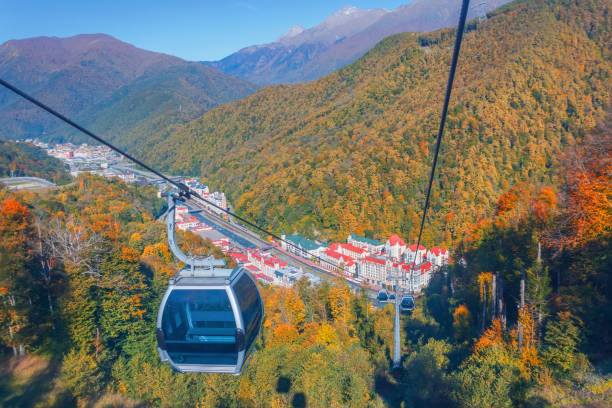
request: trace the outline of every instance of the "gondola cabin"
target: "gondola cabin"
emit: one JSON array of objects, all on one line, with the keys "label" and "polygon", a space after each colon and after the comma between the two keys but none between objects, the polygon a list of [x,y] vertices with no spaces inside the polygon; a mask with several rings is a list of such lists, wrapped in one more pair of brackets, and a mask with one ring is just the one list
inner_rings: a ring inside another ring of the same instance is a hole
[{"label": "gondola cabin", "polygon": [[241,266],[234,269],[215,269],[214,276],[198,276],[198,270],[184,269],[171,279],[160,306],[157,321],[158,350],[162,361],[167,361],[175,371],[186,372],[221,373],[240,374],[252,353],[255,340],[260,330],[263,317],[263,308],[259,290],[250,275]]},{"label": "gondola cabin", "polygon": [[388,302],[389,298],[388,293],[385,289],[381,289],[378,293],[378,294],[377,298],[379,302],[384,303]]},{"label": "gondola cabin", "polygon": [[415,305],[414,298],[411,296],[403,296],[400,305],[401,311],[406,312],[410,312],[414,310],[415,309]]}]

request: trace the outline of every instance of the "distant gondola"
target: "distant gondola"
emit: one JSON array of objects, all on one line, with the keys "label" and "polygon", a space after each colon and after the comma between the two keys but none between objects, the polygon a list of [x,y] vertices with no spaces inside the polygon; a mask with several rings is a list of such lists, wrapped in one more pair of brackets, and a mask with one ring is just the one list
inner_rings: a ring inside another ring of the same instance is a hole
[{"label": "distant gondola", "polygon": [[382,289],[378,292],[378,296],[377,298],[379,302],[384,303],[388,302],[389,300],[389,298],[387,290],[383,289]]},{"label": "distant gondola", "polygon": [[400,305],[401,311],[405,312],[412,311],[415,309],[415,305],[414,298],[411,296],[403,296]]}]

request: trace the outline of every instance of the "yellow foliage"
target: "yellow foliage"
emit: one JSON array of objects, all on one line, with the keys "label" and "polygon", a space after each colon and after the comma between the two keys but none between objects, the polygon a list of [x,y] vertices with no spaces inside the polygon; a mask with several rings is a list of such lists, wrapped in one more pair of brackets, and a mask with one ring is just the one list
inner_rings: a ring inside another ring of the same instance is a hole
[{"label": "yellow foliage", "polygon": [[503,342],[503,332],[501,323],[499,318],[494,319],[490,328],[485,331],[474,347],[475,351],[479,351],[485,348],[490,347],[494,345],[501,345]]},{"label": "yellow foliage", "polygon": [[457,340],[461,341],[466,340],[469,335],[471,322],[472,318],[469,310],[466,305],[462,304],[457,307],[453,313],[453,323],[454,335]]},{"label": "yellow foliage", "polygon": [[282,344],[291,344],[296,342],[299,336],[298,330],[294,326],[287,324],[280,324],[274,328],[272,337],[271,341],[267,346]]},{"label": "yellow foliage", "polygon": [[170,251],[166,243],[161,242],[153,245],[149,245],[144,248],[142,256],[145,257],[158,257],[162,258],[165,262],[169,263],[171,259]]},{"label": "yellow foliage", "polygon": [[134,263],[138,262],[139,258],[138,250],[137,252],[134,248],[126,247],[122,247],[122,251],[121,258],[122,260],[127,262]]},{"label": "yellow foliage", "polygon": [[335,329],[329,324],[326,323],[321,325],[317,333],[316,338],[317,343],[322,344],[328,345],[333,344],[338,344],[338,337]]},{"label": "yellow foliage", "polygon": [[348,286],[344,284],[338,284],[331,287],[329,294],[329,299],[332,318],[337,321],[342,323],[347,324],[350,316],[350,298],[351,294]]},{"label": "yellow foliage", "polygon": [[534,309],[532,306],[527,305],[524,307],[519,309],[518,324],[522,326],[523,332],[523,344],[520,353],[520,365],[521,373],[526,376],[530,376],[532,373],[534,368],[541,365],[541,361],[538,356],[536,330],[536,324],[533,317]]}]

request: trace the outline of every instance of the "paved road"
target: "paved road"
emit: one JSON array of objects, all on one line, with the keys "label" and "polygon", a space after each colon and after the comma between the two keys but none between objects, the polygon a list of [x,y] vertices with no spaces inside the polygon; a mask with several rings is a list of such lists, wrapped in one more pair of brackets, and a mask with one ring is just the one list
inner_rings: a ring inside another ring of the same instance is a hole
[{"label": "paved road", "polygon": [[35,177],[10,177],[8,178],[0,178],[0,183],[6,184],[9,189],[13,190],[30,189],[52,187],[57,186],[56,184],[47,180],[41,178]]},{"label": "paved road", "polygon": [[[337,277],[328,271],[305,260],[271,245],[271,243],[260,238],[255,234],[241,226],[230,222],[205,209],[205,207],[198,199],[190,199],[185,202],[191,208],[202,210],[195,214],[200,220],[218,230],[223,234],[234,241],[242,248],[268,248],[281,260],[290,264],[300,267],[309,272],[328,280],[338,279]],[[350,287],[354,289],[365,290],[354,282],[347,281]],[[369,293],[370,297],[375,297],[377,292],[367,289]]]},{"label": "paved road", "polygon": [[[127,165],[121,164],[113,164],[108,167],[110,168],[119,170],[125,172],[131,172],[139,175],[153,181],[166,182],[160,178],[156,175],[150,172],[137,169],[133,167]],[[174,181],[178,181],[182,177],[174,176],[166,176]]]}]

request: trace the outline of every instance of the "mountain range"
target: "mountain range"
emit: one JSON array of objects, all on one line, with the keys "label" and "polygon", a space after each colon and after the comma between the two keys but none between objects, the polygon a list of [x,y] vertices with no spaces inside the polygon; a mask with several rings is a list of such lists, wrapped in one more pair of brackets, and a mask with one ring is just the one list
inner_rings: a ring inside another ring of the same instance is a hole
[{"label": "mountain range", "polygon": [[[196,118],[214,106],[241,98],[253,92],[257,87],[243,80],[197,63],[185,61],[173,56],[142,50],[104,34],[85,34],[68,38],[44,37],[8,41],[0,46],[0,77],[14,84],[57,110],[113,140],[134,141],[172,123],[187,121]],[[48,140],[58,140],[77,137],[75,132],[46,113],[3,89],[0,93],[0,138],[41,137]]]},{"label": "mountain range", "polygon": [[[408,33],[389,36],[356,62],[318,80],[302,84],[269,86],[242,100],[219,106],[191,123],[170,129],[164,142],[149,146],[148,159],[173,172],[202,176],[208,184],[226,191],[237,213],[275,230],[343,240],[349,232],[365,233],[383,239],[396,232],[413,239],[418,229],[447,78],[455,32],[451,28],[428,33]],[[499,195],[515,183],[526,182],[556,184],[562,153],[607,114],[612,95],[612,2],[608,0],[589,0],[578,2],[567,0],[519,0],[496,9],[483,24],[469,24],[463,44],[447,120],[424,240],[427,247],[433,243],[451,245],[472,223],[491,212]]]},{"label": "mountain range", "polygon": [[[402,32],[428,31],[456,25],[458,18],[461,2],[454,0],[415,0],[392,11],[384,9],[362,10],[352,6],[342,8],[314,27],[306,29],[298,25],[292,27],[272,43],[251,46],[240,50],[218,61],[204,63],[204,64],[260,85],[303,82],[319,78],[356,60],[385,37]],[[508,2],[510,0],[490,0],[486,2],[476,2],[468,14],[469,18],[486,13]]]}]

